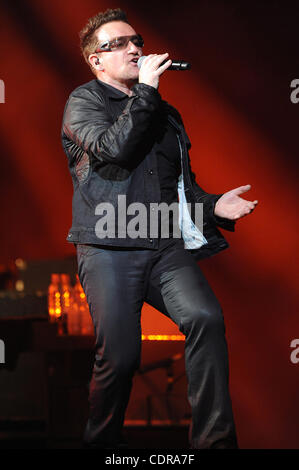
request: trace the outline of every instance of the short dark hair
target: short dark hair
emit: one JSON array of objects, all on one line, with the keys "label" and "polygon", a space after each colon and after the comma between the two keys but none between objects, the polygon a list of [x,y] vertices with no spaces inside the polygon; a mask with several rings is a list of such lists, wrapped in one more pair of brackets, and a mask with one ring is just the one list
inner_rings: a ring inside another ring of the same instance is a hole
[{"label": "short dark hair", "polygon": [[95,34],[99,27],[107,23],[114,21],[122,21],[129,24],[127,17],[125,12],[119,8],[117,9],[108,9],[104,12],[100,12],[96,15],[90,18],[84,28],[80,31],[79,35],[80,39],[80,46],[82,54],[84,58],[88,65],[92,68],[92,67],[88,60],[89,55],[93,53],[98,45],[98,40]]}]

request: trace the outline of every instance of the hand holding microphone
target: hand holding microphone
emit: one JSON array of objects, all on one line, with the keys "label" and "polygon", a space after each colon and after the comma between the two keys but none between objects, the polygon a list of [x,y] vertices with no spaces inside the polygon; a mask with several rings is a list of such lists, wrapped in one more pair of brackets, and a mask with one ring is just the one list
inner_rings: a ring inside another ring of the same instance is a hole
[{"label": "hand holding microphone", "polygon": [[158,88],[160,74],[161,75],[166,69],[171,70],[188,70],[192,67],[188,62],[182,61],[176,61],[166,60],[169,54],[167,53],[161,55],[153,54],[148,56],[144,56],[140,57],[137,63],[140,70],[139,75],[139,82],[147,84]]},{"label": "hand holding microphone", "polygon": [[153,54],[146,56],[140,57],[138,61],[138,67],[140,68],[139,77],[139,83],[144,83],[148,85],[152,86],[157,89],[159,84],[159,78],[162,73],[171,65],[171,60],[166,60],[169,55],[168,52],[164,54]]}]

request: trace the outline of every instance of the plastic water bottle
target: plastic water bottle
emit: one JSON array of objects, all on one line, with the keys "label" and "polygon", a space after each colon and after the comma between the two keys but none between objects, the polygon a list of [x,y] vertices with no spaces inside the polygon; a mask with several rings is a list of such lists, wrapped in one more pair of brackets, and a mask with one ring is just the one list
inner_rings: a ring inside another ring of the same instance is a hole
[{"label": "plastic water bottle", "polygon": [[62,334],[67,334],[68,330],[68,317],[70,314],[72,308],[73,298],[73,291],[70,280],[70,276],[67,274],[61,274],[60,279],[61,277],[61,306],[62,310],[61,323],[61,330]]},{"label": "plastic water bottle", "polygon": [[61,318],[62,312],[61,304],[60,281],[60,275],[55,273],[51,275],[51,282],[48,288],[48,311],[51,324],[52,323],[56,322]]},{"label": "plastic water bottle", "polygon": [[85,294],[80,282],[79,278],[77,273],[76,278],[76,282],[74,290],[75,290],[75,299],[78,305],[80,314],[81,324],[81,335],[94,335],[94,329],[89,309]]},{"label": "plastic water bottle", "polygon": [[81,333],[81,316],[79,306],[77,302],[73,299],[73,301],[71,305],[71,308],[67,317],[67,330],[69,335],[80,335]]}]

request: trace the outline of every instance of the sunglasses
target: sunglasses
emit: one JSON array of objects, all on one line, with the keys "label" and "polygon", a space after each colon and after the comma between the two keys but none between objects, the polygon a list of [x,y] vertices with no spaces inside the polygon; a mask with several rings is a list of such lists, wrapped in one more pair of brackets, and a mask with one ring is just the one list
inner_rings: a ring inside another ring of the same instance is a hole
[{"label": "sunglasses", "polygon": [[99,46],[96,50],[95,53],[125,49],[130,41],[131,42],[137,47],[138,47],[142,48],[144,46],[144,42],[142,36],[139,34],[136,35],[128,36],[122,36],[114,38],[109,41],[107,41]]}]

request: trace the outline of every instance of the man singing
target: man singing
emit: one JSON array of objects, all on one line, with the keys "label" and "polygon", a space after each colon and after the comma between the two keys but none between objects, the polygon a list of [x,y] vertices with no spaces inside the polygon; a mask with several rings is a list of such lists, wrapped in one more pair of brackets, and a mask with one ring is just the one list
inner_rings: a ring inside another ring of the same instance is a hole
[{"label": "man singing", "polygon": [[[84,435],[84,446],[88,448],[116,448],[122,445],[122,427],[131,389],[133,375],[140,365],[141,343],[140,314],[144,300],[173,320],[185,336],[185,361],[188,384],[188,397],[192,412],[192,422],[189,433],[190,447],[194,449],[215,448],[238,448],[228,382],[228,357],[224,320],[220,304],[196,261],[214,254],[229,246],[216,226],[233,231],[236,220],[252,212],[258,202],[242,199],[240,195],[250,189],[250,185],[241,186],[223,194],[209,194],[199,187],[191,170],[188,152],[190,144],[179,113],[162,99],[158,91],[159,79],[171,64],[167,54],[149,54],[138,68],[137,60],[142,56],[143,39],[130,25],[124,12],[118,9],[100,13],[90,19],[80,34],[82,53],[96,78],[72,91],[66,105],[62,129],[62,140],[73,182],[73,222],[67,240],[76,245],[79,277],[87,298],[94,326],[96,339],[96,352],[89,393],[90,413]],[[189,202],[191,211],[180,211],[182,237],[174,236],[176,221],[175,214],[166,221],[162,216],[158,218],[157,230],[152,231],[151,222],[157,205],[178,203]],[[203,208],[203,231],[194,223],[194,208],[197,204]],[[146,214],[137,228],[133,218],[136,204],[143,205]],[[168,236],[163,236],[166,223]]]}]

